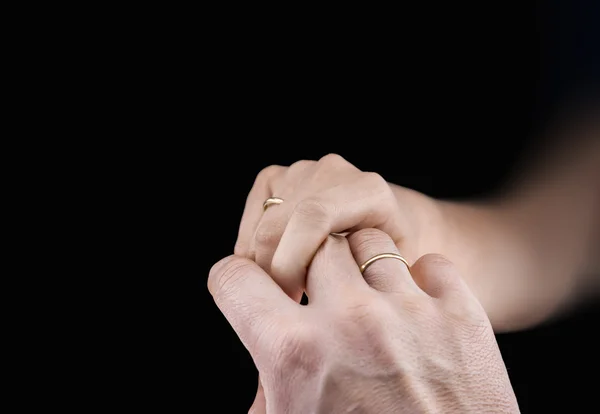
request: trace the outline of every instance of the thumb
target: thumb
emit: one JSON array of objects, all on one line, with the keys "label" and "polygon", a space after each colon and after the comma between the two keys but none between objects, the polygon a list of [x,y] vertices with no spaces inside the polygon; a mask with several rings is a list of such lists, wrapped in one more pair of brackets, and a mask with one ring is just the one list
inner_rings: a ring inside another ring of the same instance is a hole
[{"label": "thumb", "polygon": [[245,258],[232,255],[216,263],[211,269],[207,284],[214,301],[252,356],[256,359],[256,352],[263,346],[270,347],[270,335],[264,335],[265,326],[276,327],[283,323],[281,315],[285,313],[290,315],[298,311],[299,305],[293,302],[268,275],[255,263]]}]

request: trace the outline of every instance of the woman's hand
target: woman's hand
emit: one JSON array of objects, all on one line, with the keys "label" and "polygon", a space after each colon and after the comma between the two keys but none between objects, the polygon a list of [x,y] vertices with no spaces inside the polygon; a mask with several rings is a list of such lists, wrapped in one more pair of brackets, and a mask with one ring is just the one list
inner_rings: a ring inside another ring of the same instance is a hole
[{"label": "woman's hand", "polygon": [[[234,254],[251,258],[271,275],[291,298],[299,300],[305,287],[305,278],[308,267],[320,245],[330,233],[350,232],[365,228],[377,228],[388,234],[411,264],[419,255],[419,241],[423,238],[423,234],[437,219],[436,204],[432,199],[404,188],[400,200],[387,182],[378,174],[361,171],[338,155],[328,155],[317,161],[300,161],[288,167],[272,166],[265,169],[259,174],[247,199]],[[277,197],[285,200],[280,204],[270,206],[263,212],[263,202],[270,197]]]},{"label": "woman's hand", "polygon": [[[270,166],[259,174],[247,200],[234,253],[257,261],[294,300],[300,300],[305,284],[306,270],[318,248],[330,233],[351,232],[365,228],[377,228],[387,233],[410,264],[422,255],[433,252],[442,254],[453,261],[484,308],[496,331],[509,331],[526,328],[543,321],[585,291],[580,275],[591,257],[597,261],[597,255],[590,254],[598,238],[590,236],[591,229],[598,228],[598,192],[591,191],[597,175],[599,151],[594,147],[578,158],[580,163],[570,162],[572,170],[556,172],[553,179],[534,177],[501,199],[484,202],[452,202],[437,200],[412,190],[388,183],[378,174],[361,171],[337,155],[328,155],[317,161],[300,161],[289,167]],[[279,197],[285,201],[263,210],[263,202],[270,197]]]}]

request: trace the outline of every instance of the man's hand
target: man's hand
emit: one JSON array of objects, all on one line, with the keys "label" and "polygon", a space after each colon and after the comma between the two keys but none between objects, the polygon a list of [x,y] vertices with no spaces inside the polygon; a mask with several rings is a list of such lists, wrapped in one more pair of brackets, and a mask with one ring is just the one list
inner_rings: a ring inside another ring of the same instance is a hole
[{"label": "man's hand", "polygon": [[345,237],[329,236],[317,253],[308,270],[306,288],[309,304],[303,307],[286,295],[273,279],[252,261],[236,256],[225,258],[212,268],[207,284],[217,304],[252,356],[261,376],[262,388],[253,408],[255,412],[278,413],[450,413],[519,412],[517,403],[487,316],[452,264],[441,256],[428,254],[415,262],[409,271],[401,261],[390,259],[377,260],[361,274],[358,265],[377,254],[398,252],[394,241],[383,232],[367,228]]}]

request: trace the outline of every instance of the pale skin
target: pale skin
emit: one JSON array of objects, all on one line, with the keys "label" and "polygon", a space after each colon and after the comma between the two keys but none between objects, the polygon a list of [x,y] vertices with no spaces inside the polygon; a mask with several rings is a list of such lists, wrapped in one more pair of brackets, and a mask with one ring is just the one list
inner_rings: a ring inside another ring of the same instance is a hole
[{"label": "pale skin", "polygon": [[[593,124],[586,129],[576,148],[560,147],[538,162],[509,192],[495,199],[464,202],[441,201],[386,181],[376,173],[361,171],[338,155],[328,155],[317,161],[300,161],[288,167],[270,166],[259,174],[248,197],[234,251],[238,255],[250,258],[267,271],[292,298],[299,300],[303,291],[306,269],[319,246],[331,232],[353,231],[364,228],[377,228],[390,235],[405,258],[412,264],[420,256],[433,252],[443,254],[455,263],[468,284],[484,307],[496,332],[512,331],[530,327],[545,320],[579,299],[581,292],[597,291],[600,266],[600,136],[598,124]],[[264,200],[274,195],[285,200],[282,204],[262,210]]]},{"label": "pale skin", "polygon": [[261,375],[261,388],[250,413],[518,413],[519,409],[487,315],[451,262],[439,255],[426,255],[415,262],[410,270],[400,260],[386,259],[374,262],[362,275],[357,265],[380,252],[398,252],[393,240],[379,229],[363,229],[346,237],[328,236],[309,266],[306,279],[306,291],[311,303],[304,307],[287,296],[268,274],[253,261],[234,255],[222,260],[211,269],[208,285],[216,303],[249,351]]},{"label": "pale skin", "polygon": [[[598,291],[600,228],[600,138],[598,124],[591,123],[578,129],[577,146],[558,147],[523,175],[521,180],[501,196],[493,199],[463,202],[442,201],[387,182],[377,174],[361,171],[339,156],[329,155],[318,161],[301,161],[289,167],[271,166],[260,173],[248,197],[235,249],[236,256],[251,259],[261,268],[296,302],[304,291],[312,302],[309,290],[310,279],[327,278],[327,272],[313,272],[312,262],[320,247],[331,232],[350,232],[350,238],[360,229],[375,228],[387,234],[411,266],[412,276],[423,291],[428,292],[418,281],[417,260],[430,252],[441,253],[455,264],[457,272],[483,308],[495,332],[523,329],[544,321],[581,299],[583,292],[594,296]],[[262,389],[261,383],[252,412],[283,412],[268,409],[269,394],[278,392],[274,387]],[[263,212],[262,203],[269,196],[281,197],[286,201]],[[337,346],[351,350],[353,343],[340,341]],[[268,369],[257,364],[262,379]],[[442,386],[447,377],[437,376]],[[442,328],[439,339],[445,335]],[[437,395],[431,389],[428,395]]]}]

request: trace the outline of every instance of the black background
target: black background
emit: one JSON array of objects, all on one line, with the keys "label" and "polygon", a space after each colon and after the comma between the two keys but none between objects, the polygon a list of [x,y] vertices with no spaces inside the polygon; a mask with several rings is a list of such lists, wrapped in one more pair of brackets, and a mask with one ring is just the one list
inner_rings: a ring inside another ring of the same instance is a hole
[{"label": "black background", "polygon": [[[547,147],[543,132],[570,104],[567,98],[584,96],[596,75],[598,37],[592,12],[581,2],[521,2],[517,5],[456,6],[422,5],[420,10],[402,10],[391,16],[383,12],[299,10],[270,14],[260,11],[230,10],[201,38],[201,46],[193,51],[203,62],[195,82],[200,84],[198,95],[185,98],[201,101],[199,113],[184,109],[174,120],[171,134],[186,134],[185,140],[153,161],[171,177],[161,184],[173,201],[172,225],[191,243],[180,244],[174,240],[181,263],[174,263],[170,271],[179,283],[167,299],[177,303],[173,316],[156,319],[167,327],[168,356],[164,361],[171,376],[160,380],[174,384],[173,404],[183,404],[199,412],[245,413],[253,399],[258,378],[250,357],[212,301],[205,284],[211,264],[232,253],[245,200],[258,171],[271,164],[288,165],[300,159],[318,159],[329,152],[338,153],[363,170],[379,172],[386,180],[441,198],[481,197],[500,189],[527,157]],[[598,360],[598,310],[596,305],[530,331],[497,336],[523,413],[557,411],[582,412],[596,403]],[[186,119],[186,131],[177,122]],[[189,117],[194,123],[189,134]]]}]

